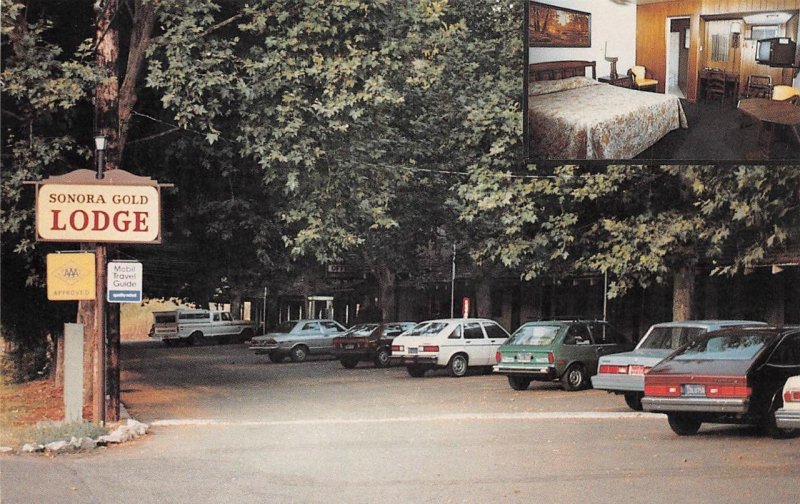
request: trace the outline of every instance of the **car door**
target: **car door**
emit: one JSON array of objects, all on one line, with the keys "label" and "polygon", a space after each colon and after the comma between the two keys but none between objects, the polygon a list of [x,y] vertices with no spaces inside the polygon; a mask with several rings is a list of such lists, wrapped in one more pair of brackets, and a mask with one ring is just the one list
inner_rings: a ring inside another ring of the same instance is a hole
[{"label": "car door", "polygon": [[762,369],[759,378],[762,382],[759,387],[764,391],[764,401],[771,401],[775,394],[780,394],[785,383],[788,378],[800,374],[800,333],[786,335],[773,351]]},{"label": "car door", "polygon": [[468,356],[469,364],[479,366],[488,365],[488,353],[490,349],[482,327],[479,322],[465,322],[463,325],[463,337],[464,349]]},{"label": "car door", "polygon": [[211,319],[211,325],[209,333],[209,336],[219,336],[220,334],[222,325],[219,312],[213,312]]},{"label": "car door", "polygon": [[321,331],[319,340],[320,344],[320,347],[327,351],[333,348],[333,339],[336,337],[341,335],[346,329],[333,321],[320,321],[320,325]]},{"label": "car door", "polygon": [[493,365],[496,361],[495,355],[501,345],[506,342],[510,335],[498,324],[494,322],[484,322],[483,324],[487,339],[487,356],[488,360],[487,365]]},{"label": "car door", "polygon": [[630,341],[608,324],[596,322],[597,323],[590,323],[589,326],[596,350],[598,358],[605,355],[623,352],[631,350],[634,346]]},{"label": "car door", "polygon": [[572,363],[578,362],[582,363],[586,370],[588,377],[596,373],[598,357],[596,347],[593,343],[590,331],[586,323],[579,322],[573,323],[568,327],[561,347],[559,352],[561,356],[556,355],[557,365],[561,361],[568,365]]},{"label": "car door", "polygon": [[299,329],[298,340],[304,343],[312,352],[321,348],[323,343],[322,332],[318,321],[306,321]]}]

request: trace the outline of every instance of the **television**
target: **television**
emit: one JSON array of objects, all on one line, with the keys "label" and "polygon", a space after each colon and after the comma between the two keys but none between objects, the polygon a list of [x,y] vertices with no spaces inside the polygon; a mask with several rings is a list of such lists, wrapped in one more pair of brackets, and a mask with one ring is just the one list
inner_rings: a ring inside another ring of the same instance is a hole
[{"label": "television", "polygon": [[795,65],[796,57],[796,43],[787,37],[777,37],[758,40],[756,47],[756,62],[775,67],[790,67]]}]

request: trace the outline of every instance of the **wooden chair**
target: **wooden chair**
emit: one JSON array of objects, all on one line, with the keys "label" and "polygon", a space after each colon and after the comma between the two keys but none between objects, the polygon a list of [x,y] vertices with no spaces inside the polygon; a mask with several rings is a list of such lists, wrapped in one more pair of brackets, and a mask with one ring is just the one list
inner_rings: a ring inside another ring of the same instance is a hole
[{"label": "wooden chair", "polygon": [[771,98],[773,93],[773,88],[771,78],[769,75],[764,75],[752,74],[748,76],[746,87],[740,98]]},{"label": "wooden chair", "polygon": [[642,90],[656,91],[657,87],[659,81],[650,77],[645,67],[640,65],[635,65],[629,69],[628,74],[633,78],[633,85],[635,89]]},{"label": "wooden chair", "polygon": [[775,100],[788,101],[794,104],[798,104],[798,101],[800,101],[800,90],[791,86],[781,85],[777,85],[773,87],[772,95],[772,99]]},{"label": "wooden chair", "polygon": [[726,96],[726,86],[725,73],[720,70],[709,70],[706,81],[704,98],[707,100],[711,100],[717,97],[719,98],[721,103],[724,103]]}]

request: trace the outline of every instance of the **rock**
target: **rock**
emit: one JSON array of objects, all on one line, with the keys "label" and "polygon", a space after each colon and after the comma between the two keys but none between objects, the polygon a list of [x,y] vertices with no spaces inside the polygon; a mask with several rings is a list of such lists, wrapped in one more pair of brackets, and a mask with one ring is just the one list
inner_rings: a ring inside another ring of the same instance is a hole
[{"label": "rock", "polygon": [[69,443],[70,447],[76,450],[89,450],[93,449],[97,446],[97,442],[91,438],[85,437],[78,438],[73,436]]},{"label": "rock", "polygon": [[136,438],[145,435],[149,426],[145,424],[129,418],[126,423],[119,426],[113,431],[110,434],[98,437],[96,441],[100,444],[113,444],[125,442]]},{"label": "rock", "polygon": [[59,453],[67,451],[72,449],[72,448],[69,442],[61,440],[62,441],[57,441],[46,444],[44,447],[45,450],[51,453]]},{"label": "rock", "polygon": [[28,443],[22,447],[22,452],[25,453],[31,453],[38,452],[44,450],[44,446],[40,444]]},{"label": "rock", "polygon": [[9,453],[13,452],[13,448],[10,447],[0,446],[0,453]]}]

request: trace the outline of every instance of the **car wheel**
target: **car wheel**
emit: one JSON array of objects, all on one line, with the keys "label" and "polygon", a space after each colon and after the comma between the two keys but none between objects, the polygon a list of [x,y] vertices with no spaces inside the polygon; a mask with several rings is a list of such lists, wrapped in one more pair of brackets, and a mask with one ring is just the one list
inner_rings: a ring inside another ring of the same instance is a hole
[{"label": "car wheel", "polygon": [[189,338],[190,345],[201,345],[203,342],[204,337],[202,332],[197,331],[193,333],[192,333]]},{"label": "car wheel", "polygon": [[251,339],[254,335],[253,331],[249,329],[243,330],[239,337],[239,342],[244,342]]},{"label": "car wheel", "polygon": [[389,349],[383,347],[378,349],[375,357],[374,362],[375,366],[380,368],[384,368],[389,366],[391,353]]},{"label": "car wheel", "polygon": [[667,415],[670,428],[679,436],[688,436],[695,435],[698,431],[702,422],[698,419],[690,415],[680,414],[673,414],[675,413]]},{"label": "car wheel", "polygon": [[638,392],[625,392],[624,396],[626,404],[634,411],[642,411],[643,409],[641,401],[644,393]]},{"label": "car wheel", "polygon": [[291,360],[294,362],[301,362],[305,361],[308,354],[307,350],[304,346],[300,345],[295,347],[291,351]]},{"label": "car wheel", "polygon": [[455,377],[462,377],[467,374],[468,365],[468,361],[466,356],[462,354],[455,354],[450,360],[448,367],[448,371],[450,376]]},{"label": "car wheel", "polygon": [[356,367],[359,361],[356,359],[348,358],[350,359],[341,359],[340,362],[343,367],[347,369],[351,369]]},{"label": "car wheel", "polygon": [[406,369],[407,369],[407,373],[412,377],[417,378],[424,376],[425,372],[426,372],[425,368],[423,368],[419,366],[407,366]]},{"label": "car wheel", "polygon": [[531,380],[530,378],[521,377],[517,376],[507,376],[509,384],[513,390],[522,391],[520,390],[525,390],[529,387]]},{"label": "car wheel", "polygon": [[575,391],[580,390],[586,387],[587,379],[583,366],[579,364],[572,364],[561,377],[561,381],[564,389],[568,391]]},{"label": "car wheel", "polygon": [[275,363],[281,363],[285,360],[285,355],[277,353],[278,352],[271,352],[267,355],[271,361]]}]

